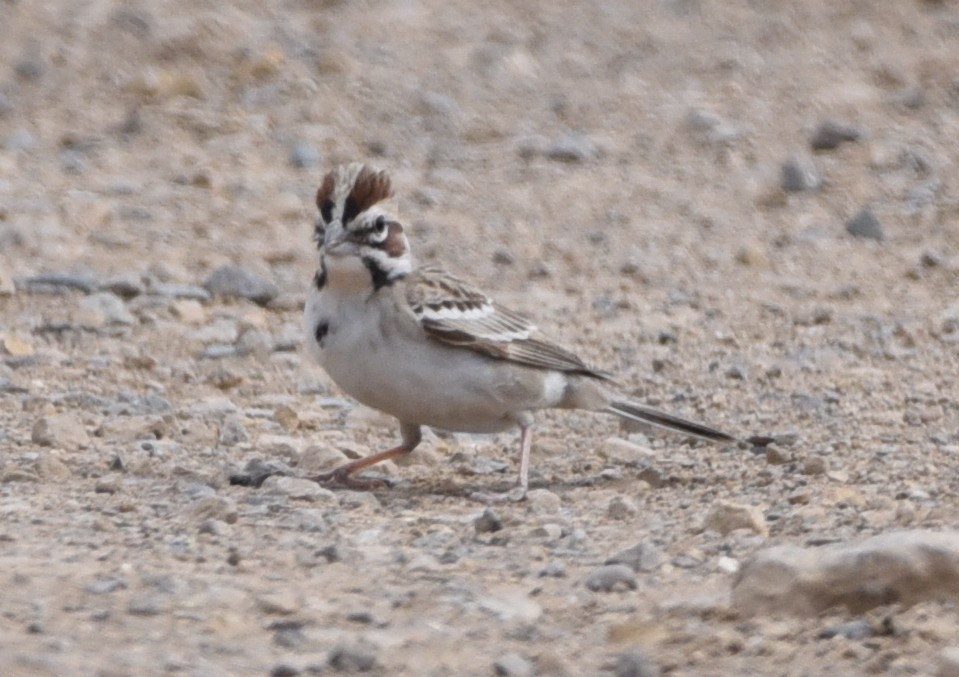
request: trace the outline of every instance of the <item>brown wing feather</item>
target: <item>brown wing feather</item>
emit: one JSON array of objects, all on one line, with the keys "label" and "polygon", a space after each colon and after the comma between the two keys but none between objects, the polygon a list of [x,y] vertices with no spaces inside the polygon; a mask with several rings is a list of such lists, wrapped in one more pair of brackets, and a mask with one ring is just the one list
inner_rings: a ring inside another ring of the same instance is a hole
[{"label": "brown wing feather", "polygon": [[487,356],[533,367],[583,374],[599,378],[608,378],[605,374],[589,367],[578,356],[536,335],[536,327],[523,317],[496,304],[478,289],[437,268],[422,268],[407,278],[406,297],[420,325],[429,337],[440,342],[470,349]]}]

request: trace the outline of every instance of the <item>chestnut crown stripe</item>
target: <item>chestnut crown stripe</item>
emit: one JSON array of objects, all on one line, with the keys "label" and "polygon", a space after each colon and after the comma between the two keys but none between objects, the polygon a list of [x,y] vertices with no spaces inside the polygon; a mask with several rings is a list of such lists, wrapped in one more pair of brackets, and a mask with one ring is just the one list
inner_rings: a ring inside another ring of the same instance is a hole
[{"label": "chestnut crown stripe", "polygon": [[[326,174],[317,192],[316,203],[323,219],[327,223],[331,222],[338,197],[335,193],[338,181],[342,184],[351,186],[350,192],[343,198],[341,221],[345,226],[358,215],[379,202],[392,196],[392,189],[390,177],[385,171],[378,171],[366,165],[359,166],[354,165],[344,168],[339,168]],[[349,175],[355,172],[355,177],[351,182]]]}]

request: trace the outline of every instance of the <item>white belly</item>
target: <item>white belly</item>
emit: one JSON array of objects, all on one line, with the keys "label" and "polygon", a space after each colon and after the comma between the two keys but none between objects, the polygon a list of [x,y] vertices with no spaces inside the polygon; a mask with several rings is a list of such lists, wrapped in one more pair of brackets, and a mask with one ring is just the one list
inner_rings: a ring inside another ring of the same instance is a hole
[{"label": "white belly", "polygon": [[[514,426],[532,410],[554,405],[560,400],[567,379],[556,373],[543,381],[539,372],[482,356],[466,349],[447,346],[419,334],[411,321],[387,323],[377,303],[325,293],[310,295],[305,312],[307,342],[315,359],[343,391],[362,403],[390,414],[402,421],[462,432],[496,432]],[[327,322],[330,328],[321,341],[316,341],[315,328],[319,322]]]}]

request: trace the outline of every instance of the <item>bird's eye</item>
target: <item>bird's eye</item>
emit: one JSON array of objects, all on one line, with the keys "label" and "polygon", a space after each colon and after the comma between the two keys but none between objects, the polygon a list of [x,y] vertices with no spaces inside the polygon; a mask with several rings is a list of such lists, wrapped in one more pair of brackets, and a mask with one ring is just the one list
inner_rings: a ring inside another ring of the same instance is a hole
[{"label": "bird's eye", "polygon": [[374,229],[377,234],[381,234],[385,232],[387,228],[387,224],[385,216],[381,215],[376,218],[374,225]]}]

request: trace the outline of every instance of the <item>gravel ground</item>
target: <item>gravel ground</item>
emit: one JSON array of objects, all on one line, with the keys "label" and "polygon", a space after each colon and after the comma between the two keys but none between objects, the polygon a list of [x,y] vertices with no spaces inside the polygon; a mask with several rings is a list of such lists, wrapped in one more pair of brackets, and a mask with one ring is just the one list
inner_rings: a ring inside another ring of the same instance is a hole
[{"label": "gravel ground", "polygon": [[[936,589],[920,602],[808,613],[749,613],[730,598],[738,573],[757,552],[778,544],[815,548],[905,529],[949,532],[959,526],[954,467],[959,450],[959,173],[959,10],[953,2],[524,2],[286,0],[236,3],[7,0],[0,4],[0,669],[2,675],[300,675],[360,672],[419,675],[704,675],[958,674],[959,612]],[[773,436],[766,448],[703,446],[584,413],[544,414],[534,441],[530,500],[486,509],[466,496],[509,488],[516,478],[517,436],[432,435],[404,466],[385,465],[397,486],[369,493],[327,490],[296,477],[392,443],[396,424],[347,400],[300,351],[300,307],[314,264],[312,195],[330,165],[369,160],[393,173],[399,209],[419,258],[458,270],[620,379],[644,400],[745,436]],[[287,473],[256,487],[231,485],[230,476],[257,471],[257,462]]]}]

